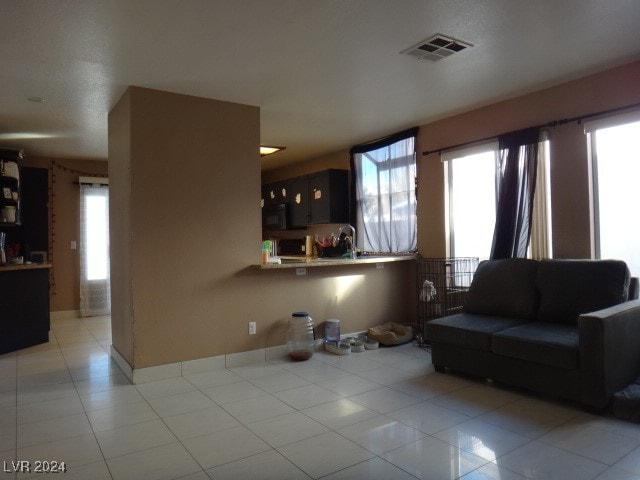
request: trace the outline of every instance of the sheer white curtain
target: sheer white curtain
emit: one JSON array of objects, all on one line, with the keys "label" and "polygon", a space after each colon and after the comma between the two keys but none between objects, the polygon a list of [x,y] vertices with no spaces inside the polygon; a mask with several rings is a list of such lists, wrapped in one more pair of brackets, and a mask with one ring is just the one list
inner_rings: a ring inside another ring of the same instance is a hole
[{"label": "sheer white curtain", "polygon": [[110,314],[111,306],[109,251],[109,191],[108,186],[101,186],[80,184],[80,316],[87,316],[106,315]]},{"label": "sheer white curtain", "polygon": [[373,143],[353,147],[351,153],[352,173],[354,180],[356,222],[358,246],[365,252],[388,253],[403,253],[417,251],[417,227],[415,185],[416,179],[415,140],[417,129],[412,129]]}]

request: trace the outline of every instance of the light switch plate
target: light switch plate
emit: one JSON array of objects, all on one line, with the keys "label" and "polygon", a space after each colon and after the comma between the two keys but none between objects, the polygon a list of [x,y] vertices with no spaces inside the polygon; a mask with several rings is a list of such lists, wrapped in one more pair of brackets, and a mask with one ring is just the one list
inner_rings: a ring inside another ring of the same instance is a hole
[{"label": "light switch plate", "polygon": [[70,249],[72,250],[76,250],[77,248],[77,241],[70,241]]}]

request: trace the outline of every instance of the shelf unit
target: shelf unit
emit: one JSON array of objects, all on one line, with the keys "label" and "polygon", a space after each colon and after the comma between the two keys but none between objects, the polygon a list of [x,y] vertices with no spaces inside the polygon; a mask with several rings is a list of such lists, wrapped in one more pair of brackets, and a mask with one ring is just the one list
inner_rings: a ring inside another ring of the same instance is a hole
[{"label": "shelf unit", "polygon": [[[11,227],[21,224],[21,187],[19,169],[19,164],[23,157],[23,152],[20,150],[14,150],[0,149],[0,228]],[[15,207],[15,221],[10,222],[4,221],[3,209],[6,207]]]}]

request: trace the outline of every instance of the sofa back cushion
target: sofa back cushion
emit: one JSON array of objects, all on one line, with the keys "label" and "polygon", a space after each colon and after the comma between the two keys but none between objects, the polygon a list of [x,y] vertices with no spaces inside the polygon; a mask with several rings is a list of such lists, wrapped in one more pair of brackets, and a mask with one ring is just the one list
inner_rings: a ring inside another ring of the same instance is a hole
[{"label": "sofa back cushion", "polygon": [[533,260],[515,258],[517,259],[508,259],[488,260],[480,263],[476,271],[465,302],[464,311],[468,313],[510,317],[521,319],[536,320],[538,297],[535,286],[538,262]]},{"label": "sofa back cushion", "polygon": [[536,282],[536,286],[540,293],[540,305],[538,311],[538,321],[575,324],[580,314],[592,312],[627,301],[630,281],[630,274],[625,262],[617,260],[542,260],[539,265]]}]

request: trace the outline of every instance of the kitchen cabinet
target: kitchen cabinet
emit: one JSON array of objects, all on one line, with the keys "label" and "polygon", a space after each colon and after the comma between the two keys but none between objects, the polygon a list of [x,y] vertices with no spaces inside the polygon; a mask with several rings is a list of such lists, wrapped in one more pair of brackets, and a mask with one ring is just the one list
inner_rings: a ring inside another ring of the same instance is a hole
[{"label": "kitchen cabinet", "polygon": [[309,177],[305,175],[306,176],[295,177],[289,181],[289,190],[291,194],[291,199],[289,213],[290,226],[294,228],[306,227],[310,219],[310,200]]},{"label": "kitchen cabinet", "polygon": [[[30,261],[29,251],[38,251],[47,252],[49,247],[48,174],[48,170],[43,168],[20,167],[20,186],[21,192],[19,213],[20,217],[20,223],[8,224],[0,224],[0,231],[6,232],[6,244],[10,245],[16,243],[20,245],[19,256],[24,256],[24,261]],[[12,228],[4,228],[10,225]]]},{"label": "kitchen cabinet", "polygon": [[[47,342],[49,333],[50,271],[51,263],[40,264],[0,266],[0,354]],[[48,170],[42,168],[20,167],[20,194],[19,201],[21,222],[8,228],[0,224],[0,228],[7,236],[7,245],[16,244],[20,246],[19,256],[24,256],[24,262],[29,261],[29,251],[47,252],[49,240],[48,187]]]},{"label": "kitchen cabinet", "polygon": [[50,264],[44,265],[33,265],[0,267],[0,319],[0,354],[14,351],[42,343],[48,342],[50,325],[49,312],[49,274]]},{"label": "kitchen cabinet", "polygon": [[343,223],[349,223],[348,171],[344,170],[331,169],[309,175],[309,219],[308,224]]},{"label": "kitchen cabinet", "polygon": [[329,169],[323,171],[301,176],[270,184],[264,185],[262,191],[264,206],[283,203],[289,205],[289,228],[302,228],[310,225],[332,223],[349,223],[349,197],[348,170]]},{"label": "kitchen cabinet", "polygon": [[278,204],[289,204],[289,180],[286,180],[264,185],[262,191],[262,197],[264,202],[263,206],[266,206]]},{"label": "kitchen cabinet", "polygon": [[21,167],[21,219],[22,217],[21,227],[16,229],[15,233],[20,235],[15,239],[23,245],[29,245],[31,251],[48,251],[49,235],[48,182],[48,170],[43,168],[25,167]]}]

